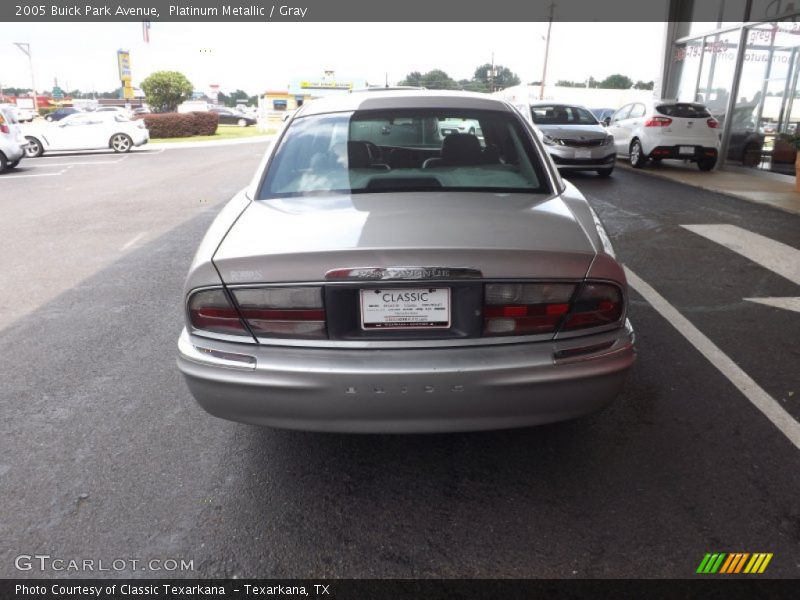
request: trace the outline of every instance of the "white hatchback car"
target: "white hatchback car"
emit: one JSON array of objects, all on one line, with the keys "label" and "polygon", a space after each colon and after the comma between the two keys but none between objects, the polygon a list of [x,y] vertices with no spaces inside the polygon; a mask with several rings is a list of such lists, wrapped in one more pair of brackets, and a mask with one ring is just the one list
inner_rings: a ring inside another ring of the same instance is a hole
[{"label": "white hatchback car", "polygon": [[149,133],[143,120],[132,121],[126,117],[115,112],[76,113],[56,122],[44,122],[23,128],[28,144],[25,151],[28,157],[37,157],[48,151],[66,151],[110,148],[117,152],[129,152],[133,147],[143,145],[149,141]]},{"label": "white hatchback car", "polygon": [[627,104],[615,112],[606,122],[608,132],[614,136],[617,155],[629,156],[632,166],[640,168],[650,160],[657,162],[663,159],[679,159],[695,162],[700,170],[709,171],[715,166],[718,155],[720,136],[719,123],[702,104],[660,100]]}]

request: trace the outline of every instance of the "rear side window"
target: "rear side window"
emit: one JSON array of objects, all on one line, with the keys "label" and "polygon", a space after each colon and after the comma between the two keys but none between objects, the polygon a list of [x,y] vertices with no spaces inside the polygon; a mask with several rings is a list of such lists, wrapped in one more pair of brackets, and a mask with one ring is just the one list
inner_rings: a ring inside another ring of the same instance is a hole
[{"label": "rear side window", "polygon": [[628,117],[629,118],[637,118],[645,116],[645,109],[644,105],[640,104],[634,104]]},{"label": "rear side window", "polygon": [[676,104],[663,104],[656,107],[656,110],[661,114],[672,117],[683,118],[707,118],[711,116],[706,107],[702,105],[683,103]]},{"label": "rear side window", "polygon": [[394,109],[314,115],[298,118],[289,126],[271,162],[258,195],[259,199],[339,193],[474,191],[506,193],[548,193],[550,189],[543,164],[520,117],[512,112],[476,110],[466,111],[447,109]]}]

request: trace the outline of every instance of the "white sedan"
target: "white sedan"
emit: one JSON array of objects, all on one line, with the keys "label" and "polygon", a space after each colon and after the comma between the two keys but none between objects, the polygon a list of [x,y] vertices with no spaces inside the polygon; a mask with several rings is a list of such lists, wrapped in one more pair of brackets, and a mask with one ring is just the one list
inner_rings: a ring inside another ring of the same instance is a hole
[{"label": "white sedan", "polygon": [[23,130],[28,143],[25,154],[29,157],[37,157],[48,151],[62,151],[112,148],[115,152],[129,152],[133,147],[143,145],[149,141],[149,133],[143,120],[134,121],[113,112],[101,112],[99,113],[82,113],[71,115],[57,122],[46,122],[26,127]]}]

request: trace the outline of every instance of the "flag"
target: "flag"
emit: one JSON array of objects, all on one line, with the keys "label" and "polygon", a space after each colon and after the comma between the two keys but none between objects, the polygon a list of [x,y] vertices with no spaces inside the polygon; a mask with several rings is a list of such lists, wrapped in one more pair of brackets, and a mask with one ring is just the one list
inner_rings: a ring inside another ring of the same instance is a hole
[{"label": "flag", "polygon": [[142,23],[143,39],[145,43],[149,43],[150,39],[150,29],[151,25],[150,21],[143,21]]}]

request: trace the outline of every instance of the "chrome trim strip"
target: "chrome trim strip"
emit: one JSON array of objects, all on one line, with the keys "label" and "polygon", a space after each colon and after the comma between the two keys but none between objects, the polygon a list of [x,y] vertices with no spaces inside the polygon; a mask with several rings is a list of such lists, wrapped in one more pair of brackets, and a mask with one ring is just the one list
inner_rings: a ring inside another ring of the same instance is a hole
[{"label": "chrome trim strip", "polygon": [[332,280],[337,281],[347,280],[352,281],[419,280],[448,280],[481,279],[483,274],[480,270],[468,267],[422,266],[404,266],[384,267],[372,266],[370,267],[345,267],[333,269],[326,272],[325,277],[326,281]]}]

